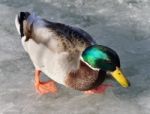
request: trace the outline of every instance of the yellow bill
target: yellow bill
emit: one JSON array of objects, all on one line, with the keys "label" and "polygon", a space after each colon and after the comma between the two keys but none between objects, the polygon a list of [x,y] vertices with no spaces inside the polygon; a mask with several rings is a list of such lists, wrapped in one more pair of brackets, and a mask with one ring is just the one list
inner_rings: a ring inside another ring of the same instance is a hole
[{"label": "yellow bill", "polygon": [[116,67],[116,70],[112,72],[109,73],[112,75],[112,76],[121,86],[126,88],[130,86],[130,84],[126,77],[125,77],[120,69],[121,68]]}]

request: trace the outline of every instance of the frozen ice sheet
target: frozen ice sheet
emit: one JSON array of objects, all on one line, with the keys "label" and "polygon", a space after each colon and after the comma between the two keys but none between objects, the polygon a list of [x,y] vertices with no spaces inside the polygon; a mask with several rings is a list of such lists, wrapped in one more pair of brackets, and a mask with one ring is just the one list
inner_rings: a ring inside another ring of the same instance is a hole
[{"label": "frozen ice sheet", "polygon": [[[116,1],[108,0],[38,0],[0,0],[0,85],[0,114],[71,114],[113,114],[111,113],[120,114],[150,114],[150,76],[149,72],[150,64],[150,15],[150,4],[149,0],[114,0]],[[33,82],[34,68],[28,56],[23,49],[19,37],[15,28],[14,21],[15,15],[21,11],[33,11],[42,16],[52,21],[57,21],[72,25],[78,26],[89,32],[99,44],[108,46],[116,50],[120,56],[122,65],[124,72],[130,80],[132,85],[129,89],[124,89],[111,80],[107,81],[114,84],[114,88],[110,88],[106,93],[99,95],[85,95],[80,92],[58,85],[59,91],[56,95],[52,94],[41,96],[36,93],[33,86]]]}]

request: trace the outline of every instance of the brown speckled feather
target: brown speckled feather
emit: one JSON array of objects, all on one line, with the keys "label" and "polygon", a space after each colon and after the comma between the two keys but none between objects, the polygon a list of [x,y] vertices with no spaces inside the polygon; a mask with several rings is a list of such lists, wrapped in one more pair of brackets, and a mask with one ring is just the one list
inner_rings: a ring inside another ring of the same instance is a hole
[{"label": "brown speckled feather", "polygon": [[80,61],[80,66],[79,70],[78,70],[75,72],[70,72],[65,81],[66,85],[73,88],[77,90],[83,90],[81,91],[93,89],[94,88],[100,85],[104,80],[106,76],[106,73],[105,72],[100,70],[101,71],[95,71],[93,70],[84,63],[85,62]]}]

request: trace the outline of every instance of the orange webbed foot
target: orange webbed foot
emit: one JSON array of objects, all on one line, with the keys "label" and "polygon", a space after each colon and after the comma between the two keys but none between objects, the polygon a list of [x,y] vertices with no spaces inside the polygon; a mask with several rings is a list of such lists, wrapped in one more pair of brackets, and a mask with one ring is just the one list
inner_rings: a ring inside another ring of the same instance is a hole
[{"label": "orange webbed foot", "polygon": [[52,93],[56,93],[57,91],[57,89],[54,81],[51,80],[46,82],[41,82],[40,79],[40,75],[41,71],[40,70],[36,70],[35,73],[35,86],[36,90],[38,93],[44,95],[42,94]]},{"label": "orange webbed foot", "polygon": [[57,87],[56,89],[55,82],[53,81],[50,81],[46,82],[40,82],[37,84],[35,84],[36,91],[40,94],[41,94],[44,95],[42,94],[52,93],[56,93],[57,91]]},{"label": "orange webbed foot", "polygon": [[105,92],[109,87],[113,87],[112,84],[101,84],[101,85],[94,89],[90,90],[84,91],[85,94],[100,94]]}]

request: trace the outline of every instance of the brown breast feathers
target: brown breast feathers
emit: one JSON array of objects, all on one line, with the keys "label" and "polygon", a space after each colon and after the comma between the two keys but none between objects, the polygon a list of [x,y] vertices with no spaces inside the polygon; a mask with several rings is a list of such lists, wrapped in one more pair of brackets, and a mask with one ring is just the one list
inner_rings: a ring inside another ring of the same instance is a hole
[{"label": "brown breast feathers", "polygon": [[83,62],[81,60],[80,65],[79,71],[78,69],[76,72],[73,72],[69,73],[69,74],[66,79],[65,81],[66,85],[77,90],[82,90],[80,91],[88,90],[92,89],[98,86],[104,81],[106,74],[105,72],[100,70],[101,71],[95,71],[93,70]]}]

